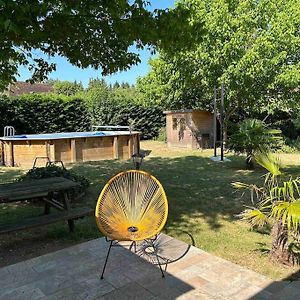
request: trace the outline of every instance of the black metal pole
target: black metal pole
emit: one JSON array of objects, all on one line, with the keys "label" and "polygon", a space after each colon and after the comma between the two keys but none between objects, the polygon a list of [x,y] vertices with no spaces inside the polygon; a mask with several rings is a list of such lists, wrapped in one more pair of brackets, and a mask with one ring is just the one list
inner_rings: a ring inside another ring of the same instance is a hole
[{"label": "black metal pole", "polygon": [[213,137],[214,153],[214,157],[218,156],[217,155],[217,147],[216,143],[217,139],[217,119],[216,121],[217,115],[217,93],[216,86],[214,86],[214,112],[213,129]]},{"label": "black metal pole", "polygon": [[224,83],[222,83],[221,88],[221,100],[220,117],[220,121],[221,126],[220,130],[221,140],[221,161],[225,160],[224,159],[224,140],[223,142],[224,136]]}]

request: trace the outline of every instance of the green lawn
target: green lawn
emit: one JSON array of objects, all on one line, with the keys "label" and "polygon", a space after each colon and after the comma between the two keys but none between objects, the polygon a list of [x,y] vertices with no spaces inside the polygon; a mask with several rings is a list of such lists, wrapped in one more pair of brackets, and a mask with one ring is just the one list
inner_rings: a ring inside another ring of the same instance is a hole
[{"label": "green lawn", "polygon": [[[270,238],[267,232],[261,232],[251,231],[248,225],[238,220],[236,216],[243,208],[246,203],[241,200],[240,195],[235,194],[229,183],[237,180],[247,182],[259,182],[263,173],[262,169],[251,171],[244,169],[244,158],[227,155],[232,161],[227,163],[212,162],[209,158],[212,154],[212,150],[198,151],[168,149],[164,143],[150,141],[146,141],[141,143],[143,149],[153,151],[145,160],[143,168],[157,177],[165,187],[169,201],[169,216],[165,232],[180,239],[185,237],[181,231],[186,231],[193,235],[197,247],[246,267],[275,279],[283,279],[298,269],[283,266],[271,261],[267,255],[270,248]],[[76,232],[71,235],[68,234],[67,227],[59,223],[54,225],[13,235],[0,237],[0,243],[7,248],[20,245],[27,239],[34,240],[35,239],[59,242],[69,244],[99,236],[93,216],[77,222]],[[132,168],[132,163],[128,161],[119,161],[114,160],[71,165],[69,167],[88,178],[92,183],[86,197],[81,201],[86,205],[94,207],[99,193],[105,183],[111,176],[120,171]],[[0,222],[6,222],[34,214],[38,214],[42,211],[41,207],[29,205],[16,205],[10,206],[4,205],[0,206]],[[300,154],[280,154],[281,159],[286,165],[286,172],[295,175],[300,175]],[[1,182],[6,182],[12,180],[24,171],[19,169],[11,168],[0,168]],[[82,205],[83,203],[76,203],[73,205]]]}]

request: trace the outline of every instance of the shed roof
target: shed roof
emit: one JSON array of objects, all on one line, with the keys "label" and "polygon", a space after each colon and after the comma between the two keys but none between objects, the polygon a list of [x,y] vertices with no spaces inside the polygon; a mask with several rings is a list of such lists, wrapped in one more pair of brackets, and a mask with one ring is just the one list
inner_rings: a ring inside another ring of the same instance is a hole
[{"label": "shed roof", "polygon": [[198,109],[183,109],[181,110],[175,110],[165,111],[162,113],[167,114],[172,114],[185,113],[200,112],[211,113],[210,111]]}]

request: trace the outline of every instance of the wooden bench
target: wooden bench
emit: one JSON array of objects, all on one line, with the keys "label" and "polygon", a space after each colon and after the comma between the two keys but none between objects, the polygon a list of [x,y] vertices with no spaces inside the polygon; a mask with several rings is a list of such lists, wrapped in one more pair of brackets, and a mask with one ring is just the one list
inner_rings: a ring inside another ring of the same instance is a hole
[{"label": "wooden bench", "polygon": [[[50,177],[52,178],[39,179],[27,181],[4,184],[0,184],[0,203],[9,203],[19,201],[25,201],[34,199],[38,199],[45,204],[44,216],[21,220],[13,224],[6,224],[0,225],[0,233],[7,233],[46,225],[65,220],[68,221],[69,228],[71,232],[74,231],[74,220],[94,213],[94,210],[89,208],[84,207],[72,209],[70,205],[68,192],[73,188],[79,187],[79,184],[65,178],[59,177]],[[52,207],[60,211],[60,213],[50,214],[50,208]],[[57,195],[61,196],[58,200]]]},{"label": "wooden bench", "polygon": [[83,216],[94,215],[94,209],[82,207],[83,208],[76,208],[69,211],[65,211],[60,213],[52,214],[45,215],[33,218],[28,218],[16,223],[0,225],[0,234],[2,234],[19,231],[51,224],[61,221],[68,221],[70,231],[73,232],[74,230],[74,222],[71,222],[77,219],[85,217]]}]

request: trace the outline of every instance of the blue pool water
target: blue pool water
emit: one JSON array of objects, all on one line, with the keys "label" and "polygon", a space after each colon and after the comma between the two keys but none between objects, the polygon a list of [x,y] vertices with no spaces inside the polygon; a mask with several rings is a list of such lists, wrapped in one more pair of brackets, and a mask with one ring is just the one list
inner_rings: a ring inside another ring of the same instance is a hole
[{"label": "blue pool water", "polygon": [[4,137],[0,138],[0,139],[5,140],[44,140],[61,139],[78,138],[95,137],[104,136],[123,135],[127,135],[131,133],[128,131],[94,131],[92,132],[69,132],[59,133],[37,134],[32,134],[16,135],[9,137]]}]

